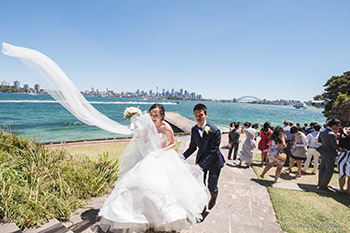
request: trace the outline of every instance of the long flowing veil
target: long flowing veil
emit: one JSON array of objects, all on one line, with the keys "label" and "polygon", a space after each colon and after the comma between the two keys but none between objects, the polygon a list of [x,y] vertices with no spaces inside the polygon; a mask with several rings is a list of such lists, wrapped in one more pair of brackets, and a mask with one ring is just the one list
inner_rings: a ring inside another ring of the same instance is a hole
[{"label": "long flowing veil", "polygon": [[2,52],[6,55],[20,58],[33,74],[35,78],[42,87],[58,102],[75,116],[76,118],[89,125],[98,127],[107,131],[120,134],[131,134],[132,132],[128,127],[110,119],[101,113],[90,104],[83,96],[59,66],[49,58],[40,52],[30,49],[11,45],[6,43],[2,43],[3,47]]},{"label": "long flowing veil", "polygon": [[160,137],[154,123],[148,113],[144,113],[140,116],[133,116],[133,121],[136,127],[135,126],[134,134],[131,140],[128,144],[122,155],[119,157],[120,162],[119,167],[120,174],[121,176],[127,172],[130,169],[137,163],[147,156],[151,155],[153,153],[160,153],[161,149]]}]

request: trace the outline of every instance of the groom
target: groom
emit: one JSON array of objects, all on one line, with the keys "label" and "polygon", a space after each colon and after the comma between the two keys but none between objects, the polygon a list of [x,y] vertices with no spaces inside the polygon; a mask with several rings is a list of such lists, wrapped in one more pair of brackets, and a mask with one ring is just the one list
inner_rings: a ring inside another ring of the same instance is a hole
[{"label": "groom", "polygon": [[193,109],[195,120],[197,124],[191,130],[191,141],[188,149],[184,152],[183,156],[187,159],[190,155],[198,149],[196,160],[196,164],[200,166],[204,173],[204,184],[208,175],[208,188],[210,192],[211,196],[208,206],[209,210],[215,206],[218,193],[218,189],[217,185],[221,169],[224,165],[224,159],[221,153],[219,148],[221,140],[221,133],[219,129],[215,126],[211,124],[206,122],[207,113],[207,109],[205,105],[201,104],[197,104]]}]

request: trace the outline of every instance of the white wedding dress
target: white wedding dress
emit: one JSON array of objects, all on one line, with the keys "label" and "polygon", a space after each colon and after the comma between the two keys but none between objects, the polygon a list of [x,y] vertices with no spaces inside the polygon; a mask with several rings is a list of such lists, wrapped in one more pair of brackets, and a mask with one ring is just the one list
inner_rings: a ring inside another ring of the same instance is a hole
[{"label": "white wedding dress", "polygon": [[104,232],[108,230],[115,232],[142,232],[152,227],[157,231],[169,231],[173,230],[178,231],[196,222],[196,219],[200,218],[208,199],[203,182],[203,172],[199,170],[196,166],[190,165],[181,158],[174,149],[163,151],[160,149],[165,147],[167,142],[167,137],[163,134],[158,134],[154,124],[147,113],[134,121],[137,126],[136,131],[134,136],[120,160],[120,166],[121,176],[117,182],[111,194],[101,209],[99,214],[102,215],[100,226]]}]

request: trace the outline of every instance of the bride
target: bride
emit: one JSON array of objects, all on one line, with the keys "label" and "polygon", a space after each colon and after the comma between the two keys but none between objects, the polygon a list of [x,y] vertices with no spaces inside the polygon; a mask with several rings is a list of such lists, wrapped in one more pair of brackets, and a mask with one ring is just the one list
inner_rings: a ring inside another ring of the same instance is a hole
[{"label": "bride", "polygon": [[[136,126],[133,137],[121,156],[119,165],[120,177],[110,195],[100,211],[101,218],[100,225],[103,231],[122,232],[142,232],[152,228],[157,231],[178,231],[189,225],[194,223],[201,218],[201,213],[207,202],[207,196],[203,182],[203,173],[196,165],[188,165],[173,148],[175,144],[174,134],[169,124],[164,121],[165,110],[162,104],[153,104],[147,113],[137,116],[133,116],[132,121]],[[20,58],[32,72],[37,80],[53,98],[80,120],[89,125],[93,125],[109,131],[121,134],[130,134],[132,130],[110,119],[95,109],[82,95],[57,64],[40,52],[31,49],[9,45],[3,42],[3,54]]]},{"label": "bride", "polygon": [[201,213],[207,201],[207,196],[203,182],[203,173],[195,166],[191,166],[186,162],[172,149],[175,145],[174,135],[171,126],[164,119],[165,110],[162,104],[153,104],[149,110],[149,114],[143,115],[134,119],[136,125],[135,134],[120,159],[121,167],[120,166],[121,177],[116,183],[113,191],[101,209],[99,214],[102,215],[100,226],[103,231],[127,229],[131,232],[135,231],[138,232],[153,228],[157,231],[169,231],[174,230],[178,231],[187,226],[194,223],[201,217]]}]

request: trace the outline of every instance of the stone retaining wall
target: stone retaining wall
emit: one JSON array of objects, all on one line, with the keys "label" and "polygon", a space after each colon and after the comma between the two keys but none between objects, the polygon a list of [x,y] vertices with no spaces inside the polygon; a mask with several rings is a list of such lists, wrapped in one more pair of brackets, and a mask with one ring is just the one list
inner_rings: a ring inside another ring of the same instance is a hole
[{"label": "stone retaining wall", "polygon": [[330,116],[330,118],[336,118],[340,120],[342,124],[343,125],[344,125],[348,122],[350,122],[350,101],[341,104],[335,107],[333,107],[331,111],[332,113]]}]

